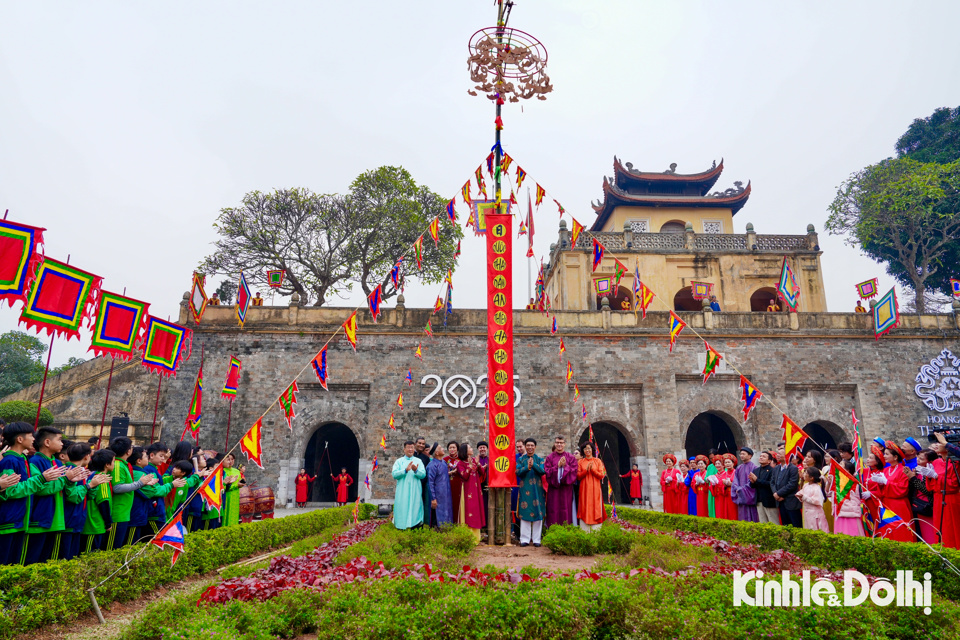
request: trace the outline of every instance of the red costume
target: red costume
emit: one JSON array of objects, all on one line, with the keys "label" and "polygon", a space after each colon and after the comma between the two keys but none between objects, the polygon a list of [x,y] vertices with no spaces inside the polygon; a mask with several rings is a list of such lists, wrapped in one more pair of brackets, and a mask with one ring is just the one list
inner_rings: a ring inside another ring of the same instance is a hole
[{"label": "red costume", "polygon": [[[934,495],[934,507],[933,526],[941,531],[941,541],[944,547],[960,549],[960,487],[956,472],[960,471],[960,465],[948,464],[942,457],[931,463],[937,474],[937,479],[927,479],[927,485]],[[946,483],[946,509],[944,510],[943,494],[944,482]]]},{"label": "red costume", "polygon": [[639,470],[632,470],[627,473],[620,476],[624,478],[630,477],[629,495],[631,499],[642,500],[642,476]]},{"label": "red costume", "polygon": [[906,542],[914,542],[916,538],[911,531],[911,526],[909,522],[912,518],[912,510],[909,500],[909,479],[906,475],[902,463],[888,465],[882,472],[886,479],[886,484],[879,486],[879,497],[885,507],[898,515],[903,521],[883,527],[880,531],[881,536],[888,539]]},{"label": "red costume", "polygon": [[710,492],[713,494],[715,502],[715,513],[717,519],[737,520],[737,513],[736,506],[732,500],[731,486],[729,486],[723,481],[733,481],[734,471],[725,469],[716,475],[717,483],[710,485]]},{"label": "red costume", "polygon": [[331,477],[337,485],[336,494],[336,502],[341,503],[346,503],[348,500],[348,487],[353,484],[353,479],[348,473],[343,473],[336,476],[331,475]]},{"label": "red costume", "polygon": [[680,478],[676,485],[675,490],[677,495],[676,500],[677,514],[689,515],[689,494],[690,488],[686,485],[687,474],[688,473],[679,468]]},{"label": "red costume", "polygon": [[[682,473],[674,467],[663,470],[660,481],[663,496],[663,512],[674,514],[685,513],[686,509],[681,509],[679,503],[679,491],[678,484],[683,484],[683,480]],[[668,459],[676,463],[676,457],[671,454],[665,454],[662,459],[665,465]]]},{"label": "red costume", "polygon": [[[700,470],[694,475],[693,485],[696,492],[697,500],[697,515],[703,517],[709,517],[709,506],[708,499],[709,491],[708,487],[709,485],[706,479],[706,470]],[[702,484],[697,482],[698,479],[704,480]]]},{"label": "red costume", "polygon": [[296,502],[303,503],[308,501],[309,488],[309,484],[313,482],[316,479],[304,473],[297,475],[295,483],[296,487]]},{"label": "red costume", "polygon": [[483,496],[481,486],[484,475],[483,468],[478,465],[474,459],[468,461],[458,460],[457,465],[457,474],[462,481],[459,508],[462,513],[462,519],[458,519],[458,523],[462,523],[473,529],[482,529],[486,526],[485,513],[483,506]]}]

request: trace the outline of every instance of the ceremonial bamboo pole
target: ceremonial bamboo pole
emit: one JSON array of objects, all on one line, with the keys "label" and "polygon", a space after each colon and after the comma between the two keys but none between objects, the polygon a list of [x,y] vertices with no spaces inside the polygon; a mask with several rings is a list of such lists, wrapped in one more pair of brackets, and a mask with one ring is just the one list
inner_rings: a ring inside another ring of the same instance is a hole
[{"label": "ceremonial bamboo pole", "polygon": [[229,450],[229,438],[231,422],[232,408],[233,401],[231,400],[229,404],[228,411],[228,419],[227,423],[225,445],[224,449],[225,451]]},{"label": "ceremonial bamboo pole", "polygon": [[112,377],[115,365],[115,358],[111,356],[112,359],[105,399],[100,428],[97,445],[98,450],[101,446],[102,440],[102,435],[105,423],[105,419],[110,393],[112,382]]},{"label": "ceremonial bamboo pole", "polygon": [[150,438],[151,442],[154,442],[154,434],[155,430],[158,411],[160,395],[163,377],[162,375],[158,375],[159,379],[157,395],[156,394],[155,410],[153,418],[153,423],[151,429],[151,436]]},{"label": "ceremonial bamboo pole", "polygon": [[38,403],[38,407],[35,419],[35,429],[39,428],[39,422],[43,399],[45,391],[45,386],[51,361],[52,349],[55,337],[55,332],[51,337],[50,345],[48,349],[48,356],[45,369]]}]

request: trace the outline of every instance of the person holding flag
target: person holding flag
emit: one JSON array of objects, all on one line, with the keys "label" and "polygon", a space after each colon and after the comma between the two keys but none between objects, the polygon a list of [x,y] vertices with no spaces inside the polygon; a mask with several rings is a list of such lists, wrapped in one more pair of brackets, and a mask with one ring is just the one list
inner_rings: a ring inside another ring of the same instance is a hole
[{"label": "person holding flag", "polygon": [[[833,489],[829,494],[830,500],[835,506],[836,511],[834,519],[834,533],[859,537],[863,537],[864,533],[861,516],[862,508],[862,486],[857,482],[851,487],[845,498],[838,495],[837,487],[842,485],[835,479],[833,483]],[[841,463],[831,462],[831,468],[839,466],[852,478],[856,478],[856,465],[850,460]]]}]

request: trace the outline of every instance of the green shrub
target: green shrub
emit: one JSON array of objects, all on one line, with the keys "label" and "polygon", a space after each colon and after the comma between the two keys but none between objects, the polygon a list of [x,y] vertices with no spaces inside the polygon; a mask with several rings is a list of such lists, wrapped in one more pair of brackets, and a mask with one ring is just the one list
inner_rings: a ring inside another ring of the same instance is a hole
[{"label": "green shrub", "polygon": [[576,526],[570,525],[555,525],[550,527],[542,538],[542,544],[551,550],[554,554],[573,556],[585,556],[592,555],[596,552],[597,536],[586,532]]},{"label": "green shrub", "polygon": [[[21,400],[15,400],[0,404],[0,419],[3,419],[7,424],[18,421],[26,422],[34,425],[37,415],[38,404]],[[39,426],[45,426],[53,424],[54,420],[54,416],[50,410],[45,407],[40,410]]]},{"label": "green shrub", "polygon": [[[924,544],[899,542],[881,539],[827,534],[817,531],[777,525],[713,519],[694,516],[678,515],[624,507],[618,507],[618,515],[622,520],[667,532],[677,530],[697,532],[730,541],[757,545],[764,551],[782,549],[791,552],[812,565],[833,570],[855,569],[865,574],[894,579],[896,570],[913,570],[915,576],[930,572],[934,590],[953,600],[960,600],[960,579],[945,568],[939,556],[929,550]],[[960,550],[944,549],[939,552],[955,566],[960,566]]]},{"label": "green shrub", "polygon": [[[97,589],[96,594],[100,603],[132,600],[159,587],[195,575],[201,575],[244,558],[315,534],[331,526],[339,526],[352,519],[352,506],[320,510],[297,515],[188,534],[184,555],[171,567],[171,551],[148,550],[130,564],[128,571],[120,574]],[[11,638],[15,634],[56,622],[67,622],[88,611],[90,603],[87,591],[121,566],[130,553],[130,547],[113,551],[91,553],[69,561],[54,561],[36,565],[0,567],[0,638]],[[366,517],[375,509],[375,505],[362,505],[361,516]]]},{"label": "green shrub", "polygon": [[383,562],[387,568],[397,568],[406,564],[427,563],[442,571],[459,571],[463,565],[470,557],[476,545],[475,539],[469,529],[463,526],[444,527],[438,531],[428,527],[417,529],[400,531],[389,523],[378,528],[375,533],[365,541],[352,545],[337,557],[337,564],[344,564],[355,558],[363,556],[372,562]]},{"label": "green shrub", "polygon": [[624,554],[628,552],[633,544],[636,535],[623,530],[619,525],[611,522],[607,522],[597,531],[592,534],[595,536],[595,552],[599,554]]},{"label": "green shrub", "polygon": [[698,638],[716,640],[759,638],[790,638],[883,639],[937,640],[957,638],[955,622],[960,613],[958,605],[935,597],[932,615],[926,616],[919,607],[877,607],[869,603],[855,608],[833,607],[786,608],[740,607],[731,615],[732,583],[730,576],[672,578],[642,574],[626,580],[602,579],[598,581],[562,579],[516,584],[494,583],[485,587],[404,579],[387,579],[346,584],[323,591],[308,589],[286,591],[266,602],[234,602],[221,606],[197,606],[186,597],[150,606],[123,635],[121,640],[188,640],[209,639],[213,628],[229,637],[250,640],[271,637],[292,638],[312,633],[322,640],[370,640],[376,638],[483,638],[492,640],[521,638],[525,640],[591,638]]}]

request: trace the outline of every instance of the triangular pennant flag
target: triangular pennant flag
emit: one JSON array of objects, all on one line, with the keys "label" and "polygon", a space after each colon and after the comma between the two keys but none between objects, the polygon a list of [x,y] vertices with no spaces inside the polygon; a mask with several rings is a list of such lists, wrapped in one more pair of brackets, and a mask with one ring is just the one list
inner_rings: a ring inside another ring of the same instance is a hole
[{"label": "triangular pennant flag", "polygon": [[436,300],[434,308],[432,313],[438,313],[443,310],[444,306],[444,302],[441,296],[439,294]]},{"label": "triangular pennant flag", "polygon": [[568,360],[566,375],[566,381],[568,384],[571,380],[573,376],[573,369],[571,364]]},{"label": "triangular pennant flag", "polygon": [[371,490],[371,483],[369,474],[365,474],[365,477],[364,484],[368,492]]},{"label": "triangular pennant flag", "polygon": [[638,309],[642,311],[642,318],[645,319],[647,310],[654,297],[653,293],[649,288],[644,285],[640,279],[638,265],[634,276],[634,307],[635,317]]},{"label": "triangular pennant flag", "polygon": [[559,216],[562,220],[562,217],[565,212],[565,210],[559,202],[555,199],[553,200],[558,207],[559,212]]},{"label": "triangular pennant flag", "polygon": [[580,235],[584,231],[584,226],[579,223],[575,218],[571,218],[572,220],[571,243],[571,249],[576,247],[577,242]]},{"label": "triangular pennant flag", "polygon": [[778,294],[790,311],[796,312],[799,304],[800,288],[796,281],[795,277],[786,257],[783,258],[780,278],[778,284]]},{"label": "triangular pennant flag", "polygon": [[478,189],[478,193],[482,195],[485,200],[488,196],[486,191],[485,182],[483,177],[481,168],[479,166],[476,171],[476,176]]},{"label": "triangular pennant flag", "polygon": [[396,430],[395,423],[395,414],[392,412],[388,422],[389,429]]},{"label": "triangular pennant flag", "polygon": [[511,189],[509,201],[511,204],[518,205],[518,202],[513,191]]},{"label": "triangular pennant flag", "polygon": [[237,396],[242,366],[241,361],[235,356],[231,356],[227,375],[223,389],[220,397],[232,400]]},{"label": "triangular pennant flag", "polygon": [[828,457],[830,464],[830,472],[833,476],[834,480],[835,500],[835,512],[839,510],[850,493],[858,483],[855,477],[848,472],[832,457]]},{"label": "triangular pennant flag", "polygon": [[785,454],[788,458],[794,453],[801,454],[803,446],[809,436],[795,423],[783,413],[781,428],[783,431],[783,439],[785,443]]},{"label": "triangular pennant flag", "polygon": [[252,462],[263,470],[262,454],[263,454],[261,443],[262,431],[262,416],[252,426],[241,439],[240,444],[241,451],[247,456],[248,461]]},{"label": "triangular pennant flag", "polygon": [[185,430],[189,430],[195,441],[199,442],[199,432],[202,416],[202,402],[203,390],[202,369],[203,363],[201,361],[194,387],[193,393],[185,422]]},{"label": "triangular pennant flag", "polygon": [[461,194],[464,202],[468,208],[472,206],[471,191],[471,183],[469,180],[463,185]]},{"label": "triangular pennant flag", "polygon": [[455,261],[461,254],[461,242],[462,241],[458,240],[454,256]]},{"label": "triangular pennant flag", "polygon": [[740,375],[740,386],[742,390],[742,395],[741,399],[744,404],[743,409],[744,420],[747,420],[751,411],[756,405],[758,401],[763,394],[745,377]]},{"label": "triangular pennant flag", "polygon": [[384,451],[386,448],[386,435],[382,434],[380,440],[379,445]]},{"label": "triangular pennant flag", "polygon": [[495,154],[493,151],[487,157],[485,161],[486,163],[487,171],[488,175],[493,176],[493,169]]},{"label": "triangular pennant flag", "polygon": [[402,264],[402,259],[397,261],[393,267],[392,266],[390,277],[395,290],[398,291],[403,291]]},{"label": "triangular pennant flag", "polygon": [[438,246],[439,238],[439,217],[435,217],[428,228],[431,238],[435,241],[435,247]]},{"label": "triangular pennant flag", "polygon": [[446,207],[446,211],[448,219],[451,224],[455,226],[457,222],[456,215],[455,202],[455,198],[449,201]]},{"label": "triangular pennant flag", "polygon": [[562,337],[560,338],[559,347],[559,354],[562,360],[562,358],[563,354],[566,350],[564,342]]},{"label": "triangular pennant flag", "polygon": [[588,421],[587,420],[587,411],[584,403],[581,403],[582,407],[581,417],[584,422]]},{"label": "triangular pennant flag", "polygon": [[579,400],[580,398],[580,393],[579,389],[578,384],[574,384],[574,396],[573,401],[575,402]]},{"label": "triangular pennant flag", "polygon": [[237,302],[235,306],[235,313],[241,328],[244,324],[253,299],[250,288],[243,272],[241,272],[238,287]]},{"label": "triangular pennant flag", "polygon": [[297,402],[296,394],[299,390],[295,379],[277,400],[279,404],[290,429],[292,432],[292,421],[295,416],[295,406]]},{"label": "triangular pennant flag", "polygon": [[418,271],[422,270],[423,252],[423,239],[421,234],[418,238],[414,244],[415,255],[417,264]]},{"label": "triangular pennant flag", "polygon": [[518,165],[516,173],[516,188],[519,190],[526,176],[526,172]]},{"label": "triangular pennant flag", "polygon": [[673,311],[670,311],[669,328],[669,339],[670,337],[669,351],[671,352],[678,336],[686,326],[686,323],[679,318]]},{"label": "triangular pennant flag", "polygon": [[518,237],[525,235],[526,235],[527,231],[525,223],[523,219],[524,218],[521,218],[518,230]]},{"label": "triangular pennant flag", "polygon": [[703,342],[707,349],[706,356],[705,365],[702,373],[703,377],[703,384],[705,384],[709,377],[715,373],[722,356],[707,343]]},{"label": "triangular pennant flag", "polygon": [[615,265],[614,286],[619,286],[620,281],[626,273],[626,268],[619,260],[615,258]]},{"label": "triangular pennant flag", "polygon": [[501,161],[501,170],[505,175],[509,170],[510,166],[513,160],[508,154],[504,154]]},{"label": "triangular pennant flag", "polygon": [[375,472],[379,468],[378,457],[376,454],[373,458],[372,463],[372,467],[371,472]]},{"label": "triangular pennant flag", "polygon": [[604,253],[605,249],[602,244],[601,245],[595,237],[593,240],[593,265],[592,269],[595,273],[602,260]]},{"label": "triangular pennant flag", "polygon": [[166,547],[171,547],[173,551],[171,566],[174,566],[180,555],[184,549],[184,544],[186,535],[186,531],[182,523],[182,511],[178,511],[175,516],[160,529],[151,540],[150,543],[157,546],[162,550]]},{"label": "triangular pennant flag", "polygon": [[344,331],[347,338],[356,353],[357,343],[357,328],[356,311],[354,311],[348,319],[343,324]]},{"label": "triangular pennant flag", "polygon": [[429,319],[424,329],[424,333],[429,336],[433,337],[434,335],[432,328],[432,321],[430,320]]},{"label": "triangular pennant flag", "polygon": [[210,509],[220,510],[222,506],[223,493],[224,489],[222,461],[205,480],[200,485],[198,491],[201,497]]},{"label": "triangular pennant flag", "polygon": [[555,335],[556,334],[558,333],[558,325],[557,320],[555,316],[552,317],[551,328],[551,334]]},{"label": "triangular pennant flag", "polygon": [[398,395],[397,402],[397,406],[402,410],[404,405],[403,396],[402,390]]},{"label": "triangular pennant flag", "polygon": [[377,322],[378,317],[381,313],[382,297],[382,285],[378,284],[376,288],[368,295],[367,299],[373,322]]},{"label": "triangular pennant flag", "polygon": [[327,348],[325,345],[312,361],[312,366],[320,384],[325,390],[328,390],[327,352]]},{"label": "triangular pennant flag", "polygon": [[546,194],[545,190],[538,184],[537,184],[536,188],[535,205],[538,206],[541,204]]},{"label": "triangular pennant flag", "polygon": [[423,356],[422,351],[422,344],[420,343],[419,342],[417,348],[415,352],[415,356],[422,361]]},{"label": "triangular pennant flag", "polygon": [[408,369],[408,372],[404,379],[404,380],[408,382],[408,386],[412,386],[412,380],[413,382],[412,375],[412,369]]}]

